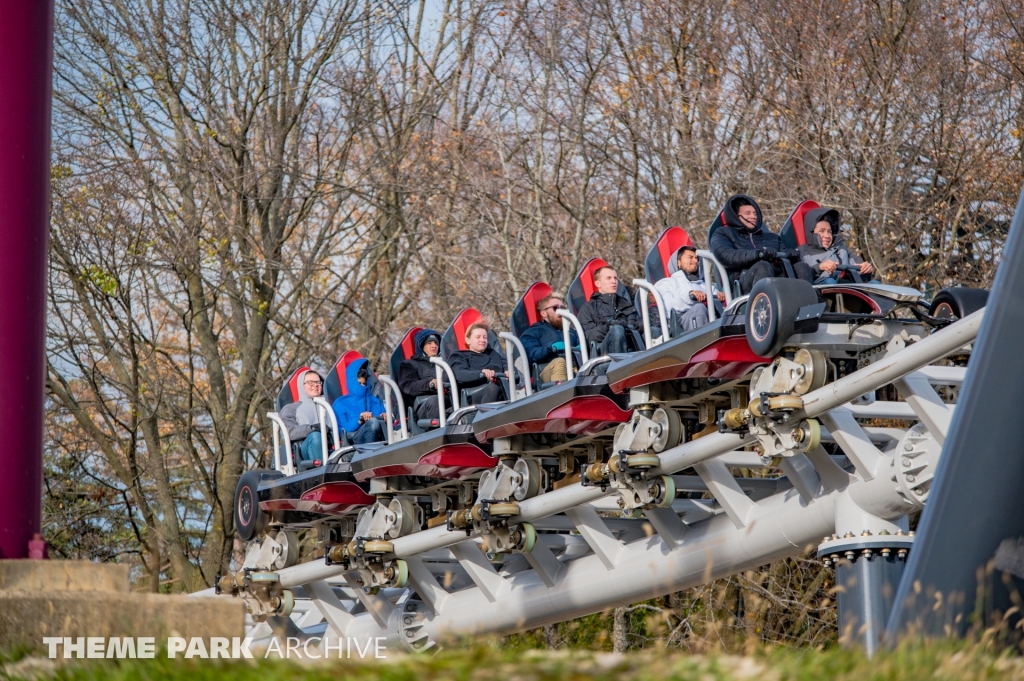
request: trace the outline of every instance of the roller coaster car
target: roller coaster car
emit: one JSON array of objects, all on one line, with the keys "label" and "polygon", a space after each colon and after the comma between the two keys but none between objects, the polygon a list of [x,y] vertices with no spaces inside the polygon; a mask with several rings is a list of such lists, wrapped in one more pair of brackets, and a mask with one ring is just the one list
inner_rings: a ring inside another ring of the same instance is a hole
[{"label": "roller coaster car", "polygon": [[[477,440],[470,422],[477,412],[477,407],[459,408],[446,419],[445,425],[387,445],[380,443],[356,446],[352,462],[354,475],[358,481],[377,480],[375,490],[386,490],[391,493],[408,492],[422,493],[447,487],[457,487],[457,482],[496,465],[497,459],[490,455],[490,446]],[[484,319],[476,309],[466,308],[458,314],[441,338],[441,356],[446,359],[454,352],[465,349],[465,332],[471,325]],[[413,351],[411,340],[418,328],[409,331],[396,351],[406,355]],[[479,388],[459,389],[459,404],[464,404]],[[500,351],[497,336],[489,330],[489,338],[492,348]],[[398,363],[392,355],[393,372],[397,370]]]},{"label": "roller coaster car", "polygon": [[[767,363],[787,347],[818,350],[834,364],[840,375],[877,356],[896,335],[920,336],[985,307],[988,291],[958,287],[941,290],[929,304],[916,289],[875,283],[844,283],[814,287],[793,277],[768,279],[757,283],[749,295],[734,298],[722,318],[642,353],[615,358],[606,371],[611,390],[617,392],[658,383],[694,379],[689,389],[678,383],[677,387],[701,394],[702,389],[740,379]],[[787,248],[806,243],[803,218],[810,211],[820,206],[814,201],[802,201],[789,217],[780,235]],[[677,249],[681,234],[667,239],[670,229],[658,239],[667,243],[661,249],[657,243],[648,255],[646,268],[653,272],[667,269],[665,255]],[[723,222],[720,213],[709,232],[709,238]]]},{"label": "roller coaster car", "polygon": [[[270,526],[309,527],[328,519],[350,515],[375,501],[368,493],[368,485],[357,483],[351,469],[351,464],[344,460],[355,452],[351,447],[330,442],[326,463],[317,459],[304,466],[298,454],[299,443],[279,444],[273,470],[257,469],[244,472],[236,488],[235,505],[235,523],[239,537],[245,541],[253,540]],[[352,363],[363,358],[358,352],[350,351],[343,354],[331,369],[325,382],[325,404],[329,404],[339,396],[347,393],[348,387],[345,383],[346,369]],[[296,370],[284,384],[276,402],[278,410],[299,399],[302,378],[310,367],[303,366]],[[324,408],[318,412],[329,419],[331,433],[336,429],[332,411]],[[371,371],[370,384],[375,392],[380,386]],[[275,421],[272,426],[277,430],[284,429]],[[279,432],[275,432],[275,442],[285,438],[278,438]]]},{"label": "roller coaster car", "polygon": [[616,357],[606,372],[611,389],[616,392],[662,382],[686,379],[713,379],[718,382],[740,379],[780,354],[800,348],[819,351],[823,357],[832,361],[839,376],[874,358],[897,336],[919,337],[984,307],[988,291],[963,288],[944,289],[928,304],[916,289],[880,284],[841,284],[814,287],[799,279],[773,278],[759,281],[748,296],[735,299],[722,318],[642,353]]},{"label": "roller coaster car", "polygon": [[[392,555],[390,539],[444,524],[450,529],[479,532],[494,552],[528,550],[537,535],[530,524],[515,525],[519,501],[572,482],[617,486],[626,491],[623,511],[671,505],[675,492],[669,477],[654,486],[634,484],[631,471],[658,466],[657,454],[686,441],[726,428],[751,427],[753,397],[781,396],[779,404],[797,405],[796,397],[849,373],[986,305],[987,291],[958,288],[944,289],[928,304],[917,290],[874,283],[815,286],[794,278],[772,278],[759,281],[748,296],[733,298],[715,321],[631,354],[585,359],[575,378],[509,402],[456,408],[441,427],[407,437],[388,432],[393,442],[336,449],[322,466],[290,476],[291,466],[278,465],[274,471],[250,471],[243,475],[236,496],[236,525],[243,540],[293,526],[318,526],[326,560],[353,565],[369,588],[403,585],[407,567]],[[648,257],[647,269],[654,280],[669,271],[669,261],[686,232],[667,230]],[[442,337],[442,356],[453,353],[479,313],[471,309],[462,311]],[[593,289],[593,271],[605,262],[595,258],[582,269],[569,293],[578,308]],[[392,374],[411,352],[416,328],[407,333],[392,359]],[[288,401],[297,398],[302,369],[291,376],[282,393]],[[534,308],[546,289],[535,284],[519,303]],[[729,425],[729,412],[742,414],[745,425]],[[799,207],[789,223],[803,229]],[[512,327],[517,330],[532,318],[518,319],[513,314]],[[344,377],[344,354],[334,372]],[[463,402],[468,394],[458,391],[452,401]]]}]

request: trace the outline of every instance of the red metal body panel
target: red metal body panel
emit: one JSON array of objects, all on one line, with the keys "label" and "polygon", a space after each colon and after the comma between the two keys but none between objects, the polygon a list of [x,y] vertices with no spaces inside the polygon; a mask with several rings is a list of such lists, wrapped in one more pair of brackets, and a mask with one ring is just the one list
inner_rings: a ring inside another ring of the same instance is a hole
[{"label": "red metal body panel", "polygon": [[881,309],[877,302],[863,292],[850,288],[840,288],[831,287],[824,289],[821,292],[823,296],[830,296],[836,294],[850,295],[863,301],[870,306],[874,314],[881,314]]},{"label": "red metal body panel", "polygon": [[366,470],[356,474],[357,480],[362,481],[375,477],[386,477],[404,475],[411,475],[447,479],[462,479],[482,469],[494,467],[499,459],[488,455],[480,448],[470,443],[445,445],[421,456],[415,464],[393,464]]},{"label": "red metal body panel", "polygon": [[548,412],[545,418],[512,423],[478,434],[478,438],[484,441],[499,437],[531,433],[564,433],[576,435],[590,435],[601,431],[615,424],[627,422],[632,412],[621,408],[612,400],[602,395],[591,395],[575,397]]},{"label": "red metal body panel", "polygon": [[769,364],[770,358],[759,357],[750,348],[745,336],[732,336],[721,338],[695,353],[687,363],[671,357],[662,357],[629,377],[612,385],[612,390],[618,393],[630,388],[662,381],[686,378],[739,378],[746,375],[759,365]]},{"label": "red metal body panel", "polygon": [[353,482],[330,482],[318,486],[303,493],[299,499],[277,499],[260,502],[260,506],[264,511],[289,510],[338,516],[345,515],[359,508],[374,504],[376,499]]}]

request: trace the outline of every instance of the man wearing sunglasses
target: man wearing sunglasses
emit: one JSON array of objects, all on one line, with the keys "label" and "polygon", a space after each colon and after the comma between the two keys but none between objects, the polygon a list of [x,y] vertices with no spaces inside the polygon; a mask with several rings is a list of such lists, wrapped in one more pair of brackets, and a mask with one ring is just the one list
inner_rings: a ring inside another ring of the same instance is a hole
[{"label": "man wearing sunglasses", "polygon": [[[552,294],[541,300],[537,306],[539,319],[524,332],[520,338],[530,363],[547,364],[541,372],[540,376],[542,383],[561,382],[567,380],[567,368],[564,354],[565,350],[563,331],[564,319],[557,314],[557,310],[566,308],[565,303],[559,296]],[[575,330],[570,330],[570,341],[575,348],[579,343]]]}]

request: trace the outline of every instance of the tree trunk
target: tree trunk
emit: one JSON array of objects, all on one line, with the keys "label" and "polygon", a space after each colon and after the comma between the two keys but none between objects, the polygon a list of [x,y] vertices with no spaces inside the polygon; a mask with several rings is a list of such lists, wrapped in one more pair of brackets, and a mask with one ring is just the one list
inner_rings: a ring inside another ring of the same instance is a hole
[{"label": "tree trunk", "polygon": [[625,607],[619,607],[614,610],[613,619],[613,651],[617,653],[622,653],[628,651],[628,622],[627,617],[629,608]]}]

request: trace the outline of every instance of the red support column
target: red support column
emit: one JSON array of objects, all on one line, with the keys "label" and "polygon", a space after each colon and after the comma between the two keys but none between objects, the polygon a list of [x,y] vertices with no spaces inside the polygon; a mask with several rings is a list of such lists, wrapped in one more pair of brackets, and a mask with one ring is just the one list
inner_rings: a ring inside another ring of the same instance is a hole
[{"label": "red support column", "polygon": [[30,539],[40,530],[41,520],[47,246],[49,218],[50,128],[52,78],[53,0],[0,0],[0,199],[0,558],[27,558]]}]

